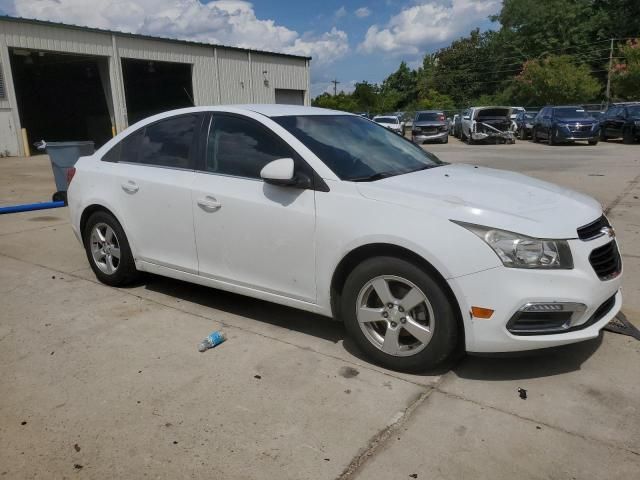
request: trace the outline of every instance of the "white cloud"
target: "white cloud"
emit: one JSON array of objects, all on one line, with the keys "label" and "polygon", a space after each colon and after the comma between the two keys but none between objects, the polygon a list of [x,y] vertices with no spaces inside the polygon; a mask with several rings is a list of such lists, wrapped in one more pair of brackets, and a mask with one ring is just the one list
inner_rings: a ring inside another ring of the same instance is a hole
[{"label": "white cloud", "polygon": [[358,46],[358,50],[365,53],[380,52],[412,54],[418,54],[427,44],[448,41],[468,32],[471,28],[491,14],[497,12],[501,4],[501,0],[468,0],[428,1],[422,0],[416,5],[411,6],[392,16],[387,24],[383,26],[374,25],[369,28],[362,43]]},{"label": "white cloud", "polygon": [[370,16],[372,12],[371,11],[368,7],[362,7],[355,10],[355,15],[359,18],[364,18]]},{"label": "white cloud", "polygon": [[345,32],[334,28],[329,32],[316,35],[303,35],[282,25],[278,25],[274,20],[257,18],[252,3],[241,0],[218,0],[203,4],[196,0],[90,0],[15,0],[11,2],[0,0],[7,13],[18,16],[107,29],[249,48],[313,56],[316,63],[329,63],[343,55],[349,50],[348,37]]},{"label": "white cloud", "polygon": [[339,9],[334,12],[334,15],[336,19],[337,19],[345,17],[348,13],[345,7],[343,6],[342,5]]},{"label": "white cloud", "polygon": [[333,27],[331,31],[325,33],[319,36],[297,38],[292,45],[283,49],[284,53],[295,53],[314,57],[317,64],[328,64],[345,55],[348,51],[348,38],[346,33]]}]

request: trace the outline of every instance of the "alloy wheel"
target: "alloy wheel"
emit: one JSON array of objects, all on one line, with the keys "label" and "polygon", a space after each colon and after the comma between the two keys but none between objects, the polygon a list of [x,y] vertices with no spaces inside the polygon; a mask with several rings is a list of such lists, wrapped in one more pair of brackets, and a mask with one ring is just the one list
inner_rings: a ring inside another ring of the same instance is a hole
[{"label": "alloy wheel", "polygon": [[412,356],[425,349],[434,334],[435,318],[432,306],[424,292],[411,282],[398,276],[384,275],[375,278],[366,283],[361,289],[357,298],[356,315],[360,328],[369,342],[382,351],[393,356]]},{"label": "alloy wheel", "polygon": [[108,275],[114,274],[117,270],[120,264],[121,253],[120,246],[116,233],[110,226],[105,223],[98,223],[92,228],[90,239],[90,248],[93,260],[96,266],[104,273]]}]

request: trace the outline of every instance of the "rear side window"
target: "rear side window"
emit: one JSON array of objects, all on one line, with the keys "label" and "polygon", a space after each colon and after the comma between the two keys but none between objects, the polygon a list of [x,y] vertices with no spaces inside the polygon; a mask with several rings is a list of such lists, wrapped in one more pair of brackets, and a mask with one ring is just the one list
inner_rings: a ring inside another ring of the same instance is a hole
[{"label": "rear side window", "polygon": [[253,121],[233,116],[215,116],[209,132],[206,163],[206,170],[210,172],[249,178],[260,178],[260,172],[266,164],[276,159],[293,157],[293,153],[283,140],[276,136],[273,132]]},{"label": "rear side window", "polygon": [[173,117],[148,125],[129,135],[116,145],[103,157],[103,161],[137,163],[148,165],[188,169],[193,168],[194,151],[196,144],[196,133],[200,125],[201,115],[183,115],[181,116]]}]

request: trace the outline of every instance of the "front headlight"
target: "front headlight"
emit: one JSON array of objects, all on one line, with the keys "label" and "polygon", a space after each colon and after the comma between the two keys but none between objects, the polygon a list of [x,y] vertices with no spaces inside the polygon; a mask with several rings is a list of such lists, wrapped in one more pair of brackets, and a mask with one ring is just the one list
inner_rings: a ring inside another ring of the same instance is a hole
[{"label": "front headlight", "polygon": [[464,222],[452,221],[475,234],[491,247],[500,259],[505,267],[514,268],[545,269],[573,269],[573,261],[570,248],[566,240],[537,239],[512,232]]}]

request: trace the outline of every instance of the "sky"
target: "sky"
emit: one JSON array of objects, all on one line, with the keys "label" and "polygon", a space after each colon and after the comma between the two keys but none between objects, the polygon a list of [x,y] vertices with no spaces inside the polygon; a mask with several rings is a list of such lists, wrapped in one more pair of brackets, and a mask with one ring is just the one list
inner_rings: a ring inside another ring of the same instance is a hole
[{"label": "sky", "polygon": [[467,34],[474,28],[490,29],[493,25],[487,17],[499,11],[502,0],[256,0],[252,2],[237,0],[0,0],[0,12],[4,14],[128,32],[311,56],[311,70],[312,96],[334,89],[331,80],[339,80],[338,90],[351,91],[355,83],[364,80],[378,84],[404,60],[413,68],[418,68],[425,53],[434,51]]}]

